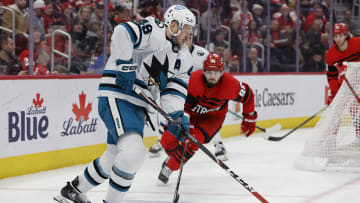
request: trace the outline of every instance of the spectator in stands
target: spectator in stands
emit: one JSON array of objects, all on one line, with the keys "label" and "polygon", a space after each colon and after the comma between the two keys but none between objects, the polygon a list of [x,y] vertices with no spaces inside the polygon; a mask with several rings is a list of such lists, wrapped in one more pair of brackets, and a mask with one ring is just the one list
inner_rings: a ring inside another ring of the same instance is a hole
[{"label": "spectator in stands", "polygon": [[[90,64],[90,65],[87,71],[88,71],[89,74],[102,74],[106,63],[108,58],[109,58],[110,54],[110,45],[111,40],[108,38],[107,46],[106,55],[104,54],[106,53],[101,50],[100,52],[101,54],[97,57],[93,58],[93,64]],[[101,41],[100,46],[98,47],[103,47],[103,41]]]},{"label": "spectator in stands", "polygon": [[15,37],[15,56],[19,56],[23,50],[28,49],[28,38],[23,34],[16,34]]},{"label": "spectator in stands", "polygon": [[255,20],[251,20],[249,24],[249,29],[247,31],[247,38],[248,46],[250,46],[254,43],[261,43],[262,41],[261,34],[259,30],[258,31],[258,27]]},{"label": "spectator in stands", "polygon": [[279,11],[281,7],[285,4],[287,4],[287,1],[285,0],[270,0],[270,10],[271,16],[275,13]]},{"label": "spectator in stands", "polygon": [[[288,41],[287,35],[282,34],[279,29],[279,24],[277,20],[275,19],[274,18],[271,22],[270,27],[270,38],[271,36],[270,44],[271,48],[278,48],[283,47],[287,45]],[[263,36],[266,36],[266,32],[263,32]]]},{"label": "spectator in stands", "polygon": [[86,41],[84,40],[86,37],[88,29],[87,28],[82,22],[80,18],[74,18],[72,22],[71,30],[70,33],[72,41],[73,47],[79,57],[83,58],[87,50],[86,51],[87,44],[86,46]]},{"label": "spectator in stands", "polygon": [[0,75],[23,75],[27,73],[23,71],[21,71],[21,64],[20,62],[14,54],[15,50],[15,45],[12,38],[7,35],[0,35]]},{"label": "spectator in stands", "polygon": [[265,30],[267,27],[268,22],[267,21],[266,16],[263,15],[263,6],[259,4],[253,4],[252,10],[253,18],[257,24],[257,25],[259,28],[259,30]]},{"label": "spectator in stands", "polygon": [[[324,14],[326,18],[326,19],[330,19],[330,10],[329,12],[330,6],[330,1],[332,0],[320,0],[320,5],[323,10]],[[333,22],[337,22],[336,18],[336,14],[334,8],[333,10]],[[334,3],[333,4],[334,6]]]},{"label": "spectator in stands", "polygon": [[[219,10],[220,4],[218,1],[213,1],[211,2],[210,17],[210,27],[209,29],[211,33],[213,36],[216,31],[221,29],[221,23]],[[201,39],[206,39],[206,34],[208,30],[208,10],[202,14],[200,18],[201,26],[201,30],[200,35],[201,33]]]},{"label": "spectator in stands", "polygon": [[240,59],[239,55],[236,55],[236,54],[232,56],[232,59],[229,66],[227,70],[225,70],[226,72],[231,73],[237,73],[243,71],[239,69],[240,67]]},{"label": "spectator in stands", "polygon": [[302,70],[302,72],[324,72],[326,68],[326,66],[324,58],[324,53],[317,45],[316,48],[312,49],[310,56],[306,61],[304,66]]},{"label": "spectator in stands", "polygon": [[222,24],[227,25],[229,25],[231,20],[233,16],[232,9],[230,5],[231,5],[231,0],[223,0],[221,6],[221,20]]},{"label": "spectator in stands", "polygon": [[312,27],[306,34],[308,41],[310,47],[311,47],[315,45],[320,43],[321,29],[322,23],[321,19],[315,19]]},{"label": "spectator in stands", "polygon": [[224,54],[225,48],[223,45],[219,45],[215,47],[214,52],[215,53],[221,55],[223,58]]},{"label": "spectator in stands", "polygon": [[327,21],[322,9],[320,5],[319,7],[318,3],[316,8],[315,6],[314,12],[311,12],[307,17],[304,24],[304,31],[305,33],[309,31],[308,30],[312,28],[313,24],[313,23],[316,19],[320,19],[322,23],[321,24],[321,25]]},{"label": "spectator in stands", "polygon": [[[295,71],[296,65],[295,67],[296,61],[296,40],[297,42],[296,34],[296,30],[291,30],[288,34],[288,40],[289,38],[287,45],[284,47],[282,47],[282,51],[283,53],[281,57],[281,63],[283,64],[287,64],[287,67],[281,67],[284,68],[280,71]],[[304,58],[303,53],[308,52],[308,49],[305,48],[309,47],[304,43],[304,39],[306,39],[304,32],[300,32],[299,35],[299,62],[300,66],[304,66]]]},{"label": "spectator in stands", "polygon": [[43,17],[43,12],[46,8],[45,4],[43,0],[36,0],[34,3],[34,30],[40,32],[42,38],[45,39],[45,34],[46,34],[44,26],[44,21],[42,15]]},{"label": "spectator in stands", "polygon": [[353,35],[354,33],[353,34],[355,26],[355,25],[352,21],[352,12],[349,8],[348,10],[345,10],[344,13],[344,18],[343,22],[348,25],[349,33],[350,31]]},{"label": "spectator in stands", "polygon": [[92,12],[89,18],[90,18],[89,20],[90,26],[93,23],[103,23],[104,11],[104,3],[102,1],[98,1],[100,2],[97,2],[95,7],[94,12]]},{"label": "spectator in stands", "polygon": [[[260,72],[264,72],[264,69],[262,65],[261,61],[258,57],[258,50],[255,48],[250,48],[247,56],[246,63],[246,67],[245,72],[256,73]],[[244,70],[244,68],[243,68],[240,70]]]},{"label": "spectator in stands", "polygon": [[47,45],[46,40],[40,40],[39,44],[36,47],[37,56],[36,59],[35,63],[43,65],[49,69],[50,69],[50,47]]},{"label": "spectator in stands", "polygon": [[222,29],[218,30],[217,30],[214,35],[214,38],[207,47],[207,48],[209,51],[210,52],[214,52],[215,48],[215,47],[220,46],[224,47],[225,49],[229,47],[228,42],[225,41],[225,35],[224,30],[220,30]]},{"label": "spectator in stands", "polygon": [[[282,48],[286,47],[288,44],[288,37],[279,31],[279,24],[277,20],[273,19],[270,24],[270,50],[271,54],[270,63],[271,71],[274,72],[280,72],[281,66],[281,57],[283,57],[284,52],[283,54]],[[267,36],[265,31],[261,33],[265,41]]]},{"label": "spectator in stands", "polygon": [[322,33],[320,39],[320,48],[324,54],[330,47],[329,40],[329,34],[327,33]]},{"label": "spectator in stands", "polygon": [[[26,0],[15,0],[15,4],[12,4],[8,6],[10,9],[14,11],[15,15],[15,30],[17,34],[22,33],[28,33],[29,23],[29,17]],[[2,21],[2,26],[11,30],[12,30],[12,13],[8,11],[5,11]]]},{"label": "spectator in stands", "polygon": [[[77,22],[81,22],[82,25],[86,27],[85,28],[86,30],[90,28],[90,17],[92,12],[92,8],[91,7],[87,5],[82,5],[84,6],[81,6],[78,12],[74,18],[72,19]],[[73,22],[72,24],[74,24]]]},{"label": "spectator in stands", "polygon": [[231,38],[231,49],[233,54],[237,53],[238,54],[242,53],[241,52],[242,45],[240,23],[240,19],[234,18],[232,18],[231,22],[230,20]]},{"label": "spectator in stands", "polygon": [[306,17],[306,15],[307,17],[310,10],[313,6],[315,2],[315,0],[300,0],[300,11],[302,15]]},{"label": "spectator in stands", "polygon": [[285,4],[281,6],[280,11],[279,13],[275,13],[274,15],[275,19],[279,22],[279,29],[283,34],[287,34],[290,30],[295,28],[295,24],[294,19],[295,21],[296,20],[296,16],[294,17],[295,19],[291,16],[290,17],[290,12],[291,10],[289,6]]},{"label": "spectator in stands", "polygon": [[46,9],[45,9],[43,14],[44,28],[45,32],[50,34],[53,30],[51,30],[52,25],[62,20],[61,18],[57,18],[57,16],[55,14],[54,3],[51,1],[45,1]]},{"label": "spectator in stands", "polygon": [[328,20],[326,23],[322,25],[321,32],[322,33],[328,33],[329,35],[330,31],[331,27],[330,28],[330,23]]},{"label": "spectator in stands", "polygon": [[[22,65],[22,71],[25,72],[27,73],[25,74],[31,74],[29,70],[30,65],[29,50],[25,50],[20,54],[19,58]],[[36,64],[34,60],[33,66],[33,70],[32,74],[35,75],[49,75],[50,73],[50,72],[44,65],[40,64]],[[34,52],[34,58],[36,58],[36,54]]]},{"label": "spectator in stands", "polygon": [[71,30],[71,22],[73,18],[74,7],[68,2],[65,2],[61,4],[62,16],[62,18],[66,27],[66,32],[70,32]]},{"label": "spectator in stands", "polygon": [[[247,1],[241,1],[240,2],[240,8],[235,14],[234,12],[233,18],[237,18],[240,19],[240,24],[242,27],[244,23],[243,20],[243,2],[245,2],[247,5]],[[253,18],[252,13],[247,9],[249,8],[247,8],[245,20],[245,26],[248,27],[251,20],[253,20]]]}]

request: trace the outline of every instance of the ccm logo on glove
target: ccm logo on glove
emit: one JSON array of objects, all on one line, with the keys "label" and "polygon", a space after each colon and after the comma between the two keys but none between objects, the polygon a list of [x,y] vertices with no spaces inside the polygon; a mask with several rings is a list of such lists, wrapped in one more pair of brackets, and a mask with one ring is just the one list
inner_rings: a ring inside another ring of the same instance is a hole
[{"label": "ccm logo on glove", "polygon": [[123,66],[121,67],[121,71],[126,72],[128,72],[135,71],[137,67],[136,65],[132,66]]}]

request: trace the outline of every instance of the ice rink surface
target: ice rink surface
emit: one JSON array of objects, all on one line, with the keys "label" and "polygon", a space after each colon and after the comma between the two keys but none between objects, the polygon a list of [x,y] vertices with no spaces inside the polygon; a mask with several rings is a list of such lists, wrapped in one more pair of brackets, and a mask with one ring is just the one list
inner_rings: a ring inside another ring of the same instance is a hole
[{"label": "ice rink surface", "polygon": [[[258,134],[246,138],[239,136],[224,139],[224,143],[228,151],[229,160],[226,164],[247,183],[270,202],[279,203],[359,203],[360,173],[316,172],[302,171],[294,168],[294,160],[302,150],[307,136],[311,136],[311,129],[302,129],[295,132],[280,142],[273,142],[265,140]],[[199,151],[185,166],[180,187],[180,203],[246,203],[259,202],[254,196],[245,189],[221,168],[211,161],[203,152]],[[68,181],[74,178],[78,173],[84,169],[85,165],[76,166],[0,180],[0,203],[53,203],[53,196],[58,195],[61,188]],[[160,158],[147,158],[143,166],[136,176],[132,187],[125,198],[124,203],[171,203],[177,179],[177,173],[173,173],[168,184],[164,185],[159,184],[157,177],[164,159],[164,153]],[[107,182],[88,193],[89,198],[95,203],[102,203],[107,186]],[[277,135],[284,135],[287,131],[276,132]],[[211,151],[215,149],[212,145],[207,146]]]}]

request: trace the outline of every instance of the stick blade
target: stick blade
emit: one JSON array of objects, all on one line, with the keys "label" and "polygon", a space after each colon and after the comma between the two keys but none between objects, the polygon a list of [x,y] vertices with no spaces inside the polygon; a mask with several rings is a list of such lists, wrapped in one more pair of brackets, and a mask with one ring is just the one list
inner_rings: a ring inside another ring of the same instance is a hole
[{"label": "stick blade", "polygon": [[[269,128],[266,128],[266,130],[264,134],[263,135],[264,139],[274,141],[278,141],[277,138],[279,138],[279,140],[283,139],[280,137],[273,137],[269,135],[272,133],[279,132],[282,128],[281,124],[279,123],[277,123],[277,124]],[[272,139],[276,138],[275,139],[275,140]]]}]

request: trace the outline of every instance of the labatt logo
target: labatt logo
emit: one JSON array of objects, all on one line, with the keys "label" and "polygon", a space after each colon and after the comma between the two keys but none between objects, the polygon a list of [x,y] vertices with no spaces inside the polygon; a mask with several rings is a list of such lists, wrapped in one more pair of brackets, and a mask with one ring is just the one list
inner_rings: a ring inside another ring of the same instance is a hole
[{"label": "labatt logo", "polygon": [[46,106],[43,106],[44,100],[38,92],[33,100],[33,106],[28,107],[26,111],[21,111],[20,113],[16,112],[8,112],[8,125],[9,133],[8,131],[9,138],[9,142],[16,142],[20,139],[21,141],[38,139],[39,138],[45,138],[49,135],[47,131],[49,124],[49,120],[46,114]]},{"label": "labatt logo", "polygon": [[75,103],[73,107],[72,111],[76,117],[75,118],[75,122],[73,117],[70,118],[63,123],[63,130],[65,131],[61,132],[62,137],[63,136],[67,136],[72,135],[89,133],[94,132],[96,131],[97,119],[98,118],[92,118],[90,122],[89,119],[89,115],[92,109],[92,103],[90,103],[90,102],[86,104],[86,93],[85,95],[83,91],[79,96],[79,106]]}]

